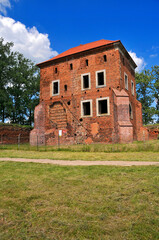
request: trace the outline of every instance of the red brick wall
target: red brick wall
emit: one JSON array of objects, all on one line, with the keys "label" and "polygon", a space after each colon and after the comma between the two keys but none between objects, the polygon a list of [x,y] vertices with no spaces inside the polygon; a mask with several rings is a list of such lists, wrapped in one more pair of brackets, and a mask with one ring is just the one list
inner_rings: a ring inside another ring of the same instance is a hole
[{"label": "red brick wall", "polygon": [[[51,115],[50,110],[50,106],[57,102],[61,103],[63,109],[61,118],[61,129],[64,128],[65,132],[60,139],[61,143],[66,144],[90,142],[107,142],[107,143],[120,141],[120,132],[123,127],[120,129],[118,128],[117,117],[115,113],[117,107],[114,103],[114,97],[113,88],[119,90],[124,89],[128,95],[130,101],[133,109],[133,118],[130,123],[133,127],[133,138],[136,139],[141,125],[137,128],[139,122],[141,122],[141,115],[137,115],[136,105],[138,104],[136,100],[136,92],[133,97],[131,90],[131,79],[134,83],[134,89],[135,87],[135,74],[130,65],[129,60],[121,54],[119,50],[113,47],[109,48],[104,47],[100,47],[100,49],[93,50],[83,53],[76,54],[75,57],[69,57],[57,60],[52,63],[48,63],[41,67],[40,94],[40,102],[45,104],[44,110],[45,118],[40,131],[45,137],[47,144],[57,144],[58,138],[58,130],[56,124],[50,121]],[[104,116],[97,116],[96,111],[96,98],[109,97],[110,109],[110,115]],[[92,100],[92,117],[81,117],[81,100]],[[95,72],[101,70],[106,70],[106,87],[96,88],[96,81]],[[91,88],[87,90],[81,90],[81,75],[86,73],[90,73],[91,79]],[[51,90],[52,80],[60,80],[60,94],[57,96],[52,96]],[[35,129],[32,134],[35,136],[39,132],[40,120],[38,112],[35,116]],[[128,74],[128,90],[125,89],[124,80],[124,73]],[[132,140],[130,127],[127,131],[125,125],[125,131],[129,136],[127,142]],[[59,119],[58,111],[53,110],[54,118]],[[103,56],[107,55],[107,60],[105,63]],[[73,64],[73,70],[70,70],[70,64]],[[88,66],[86,66],[85,60],[88,59]],[[66,92],[63,85],[67,85],[67,90]],[[35,144],[35,140],[33,140],[31,144]],[[57,68],[57,73],[55,73],[55,68]],[[62,125],[63,120],[66,124]],[[126,108],[128,109],[128,104]]]},{"label": "red brick wall", "polygon": [[12,125],[0,125],[0,144],[17,144],[18,142],[18,137],[20,134],[20,143],[28,143],[29,141],[29,137],[31,129],[32,128],[24,128]]},{"label": "red brick wall", "polygon": [[[52,65],[41,69],[41,85],[40,100],[45,101],[48,110],[46,116],[46,130],[51,129],[49,118],[49,106],[55,101],[62,101],[66,102],[67,108],[64,103],[64,108],[66,109],[68,125],[70,129],[70,136],[77,142],[83,142],[83,139],[87,139],[89,137],[93,138],[93,142],[112,142],[112,136],[114,129],[113,106],[113,101],[112,88],[116,88],[119,87],[120,76],[119,61],[119,53],[114,49],[110,49],[100,52],[93,52],[88,55],[81,54],[78,58],[69,60],[65,62],[59,62],[54,66]],[[101,97],[109,97],[110,103],[110,115],[108,116],[96,117],[96,99]],[[93,117],[83,117],[81,122],[81,100],[89,100],[90,98],[92,101],[93,113]],[[103,70],[106,69],[106,87],[96,88],[95,71]],[[90,73],[91,79],[91,89],[87,90],[81,90],[81,75],[86,73]],[[50,93],[50,86],[53,80],[60,80],[60,95],[52,97]],[[98,132],[92,135],[92,127],[95,122],[98,127]],[[103,57],[105,54],[107,57],[107,62],[104,62]],[[73,70],[70,70],[70,63],[74,64],[73,65]],[[88,59],[88,66],[85,65],[85,60]],[[64,89],[64,85],[67,85],[67,93]],[[54,72],[55,66],[57,69],[57,73]],[[70,101],[70,105],[67,105],[67,101]],[[73,115],[70,113],[73,112]]]}]

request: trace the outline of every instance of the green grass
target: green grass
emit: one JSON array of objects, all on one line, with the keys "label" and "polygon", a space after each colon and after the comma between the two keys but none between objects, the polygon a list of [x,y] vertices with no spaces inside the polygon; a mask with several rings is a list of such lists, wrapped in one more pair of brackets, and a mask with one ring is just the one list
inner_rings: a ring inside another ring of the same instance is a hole
[{"label": "green grass", "polygon": [[28,151],[37,151],[37,150],[41,152],[46,151],[57,151],[76,152],[104,152],[108,153],[113,152],[139,152],[143,151],[148,152],[159,152],[159,140],[152,140],[150,141],[144,141],[146,142],[137,141],[132,143],[122,144],[97,144],[85,145],[81,144],[75,145],[63,145],[59,147],[57,146],[31,146],[28,144],[21,144],[18,148],[18,145],[17,144],[13,145],[14,144],[6,145],[1,144],[0,146],[0,150],[6,150],[4,149],[12,150],[16,150],[18,149]]},{"label": "green grass", "polygon": [[159,167],[118,167],[100,166],[92,167],[63,167],[48,165],[25,163],[18,163],[0,162],[0,239],[5,240],[73,240],[84,240],[88,239],[101,240],[159,240]]},{"label": "green grass", "polygon": [[69,160],[114,160],[119,161],[117,160],[128,161],[159,161],[159,140],[152,140],[154,141],[140,142],[135,142],[128,144],[102,144],[82,145],[78,145],[62,146],[59,148],[56,146],[42,146],[37,149],[36,146],[30,146],[29,144],[25,144],[20,146],[19,151],[17,145],[0,145],[0,157],[23,158],[35,158],[39,159],[41,158],[46,159]]},{"label": "green grass", "polygon": [[1,150],[0,153],[0,157],[22,158],[41,159],[45,159],[66,160],[84,160],[93,161],[97,160],[118,161],[159,161],[159,153],[157,152],[120,152],[114,153],[94,152],[75,152],[57,151],[41,152],[37,151],[9,150]]}]

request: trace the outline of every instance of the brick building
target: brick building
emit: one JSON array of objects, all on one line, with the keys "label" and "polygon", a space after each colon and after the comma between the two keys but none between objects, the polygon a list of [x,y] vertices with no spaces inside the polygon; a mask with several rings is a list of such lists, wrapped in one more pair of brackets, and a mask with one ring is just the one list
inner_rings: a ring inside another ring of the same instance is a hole
[{"label": "brick building", "polygon": [[30,144],[35,145],[38,139],[39,143],[51,145],[57,144],[60,135],[60,143],[65,144],[102,142],[103,143],[130,142],[134,140],[144,140],[148,138],[148,131],[142,126],[142,110],[141,103],[136,100],[135,81],[135,72],[136,64],[122,44],[120,40],[115,41],[99,40],[99,41],[77,46],[66,51],[47,61],[37,64],[40,68],[40,103],[35,109],[35,125],[30,135]]}]

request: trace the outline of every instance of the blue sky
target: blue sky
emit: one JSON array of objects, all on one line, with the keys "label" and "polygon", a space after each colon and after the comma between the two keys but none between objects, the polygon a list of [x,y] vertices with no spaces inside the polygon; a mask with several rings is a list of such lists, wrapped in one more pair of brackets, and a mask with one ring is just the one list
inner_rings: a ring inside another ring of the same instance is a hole
[{"label": "blue sky", "polygon": [[48,0],[44,1],[36,0],[0,0],[0,37],[4,37],[6,41],[13,41],[15,44],[14,49],[19,51],[36,62],[44,61],[68,49],[78,45],[102,39],[115,40],[120,39],[133,58],[137,63],[139,71],[144,68],[149,68],[153,65],[159,65],[159,0],[131,1],[122,0],[118,1],[96,0],[93,1],[87,0],[74,1],[70,0]]}]

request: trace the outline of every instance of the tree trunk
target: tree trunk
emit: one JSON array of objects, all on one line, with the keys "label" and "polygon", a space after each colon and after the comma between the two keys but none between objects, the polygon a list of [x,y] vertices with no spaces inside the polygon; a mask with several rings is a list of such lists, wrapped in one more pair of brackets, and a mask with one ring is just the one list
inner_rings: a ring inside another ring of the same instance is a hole
[{"label": "tree trunk", "polygon": [[29,122],[30,127],[32,125],[32,121],[31,116],[32,118],[31,114],[31,110],[30,108],[30,111]]},{"label": "tree trunk", "polygon": [[2,119],[3,124],[5,120],[5,107],[3,106]]}]

